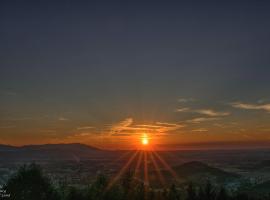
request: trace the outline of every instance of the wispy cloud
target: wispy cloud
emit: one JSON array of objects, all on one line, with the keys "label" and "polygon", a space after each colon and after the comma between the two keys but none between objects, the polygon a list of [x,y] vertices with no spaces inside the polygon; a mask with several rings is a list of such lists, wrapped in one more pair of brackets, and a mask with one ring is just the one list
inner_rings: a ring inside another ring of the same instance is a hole
[{"label": "wispy cloud", "polygon": [[58,120],[61,121],[68,121],[70,120],[64,117],[59,117]]},{"label": "wispy cloud", "polygon": [[90,126],[83,126],[81,127],[77,127],[77,130],[81,130],[94,129],[96,127]]},{"label": "wispy cloud", "polygon": [[193,132],[207,132],[208,130],[204,128],[198,128],[200,129],[195,129],[191,131]]},{"label": "wispy cloud", "polygon": [[185,125],[176,123],[159,122],[157,122],[155,123],[159,125],[161,125],[159,126],[161,127],[156,130],[161,133],[168,132],[180,129],[181,128],[185,127]]},{"label": "wispy cloud", "polygon": [[88,136],[92,134],[90,133],[85,132],[81,133],[78,133],[74,135],[76,137],[81,136],[85,137],[83,136]]},{"label": "wispy cloud", "polygon": [[178,108],[174,111],[177,112],[186,112],[190,110],[190,108],[186,107],[182,107],[184,108]]},{"label": "wispy cloud", "polygon": [[174,111],[177,112],[184,112],[197,113],[199,114],[208,116],[213,117],[222,117],[230,115],[230,112],[224,112],[216,111],[212,109],[192,109],[188,107],[184,107],[182,108],[178,108]]},{"label": "wispy cloud", "polygon": [[181,98],[179,99],[178,100],[179,103],[184,103],[196,101],[195,100],[194,98]]},{"label": "wispy cloud", "polygon": [[111,127],[112,132],[119,132],[126,129],[131,125],[132,125],[133,121],[133,119],[131,118],[128,118],[124,119],[125,120],[118,122],[120,123],[117,123]]},{"label": "wispy cloud", "polygon": [[164,126],[178,126],[180,125],[175,123],[161,122],[156,122],[156,124]]},{"label": "wispy cloud", "polygon": [[200,110],[195,110],[194,112],[205,115],[213,117],[218,117],[227,116],[231,114],[228,112],[221,112],[215,111],[211,109],[202,109]]},{"label": "wispy cloud", "polygon": [[235,102],[230,104],[235,108],[237,108],[247,110],[262,110],[266,111],[270,113],[270,104],[250,104],[239,102]]},{"label": "wispy cloud", "polygon": [[111,127],[111,133],[114,134],[124,133],[127,134],[131,134],[133,135],[139,132],[158,133],[164,133],[176,130],[181,128],[185,126],[184,125],[175,123],[161,122],[156,122],[152,124],[134,124],[133,119],[131,118],[126,118],[126,119],[116,124]]},{"label": "wispy cloud", "polygon": [[190,120],[187,120],[188,123],[198,123],[212,121],[221,119],[219,118],[215,118],[211,117],[213,118],[200,117],[199,118],[195,118]]}]

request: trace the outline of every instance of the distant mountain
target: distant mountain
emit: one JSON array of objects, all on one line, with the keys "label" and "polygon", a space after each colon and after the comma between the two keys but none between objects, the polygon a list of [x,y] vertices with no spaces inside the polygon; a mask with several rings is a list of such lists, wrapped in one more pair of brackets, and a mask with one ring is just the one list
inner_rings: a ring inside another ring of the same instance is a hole
[{"label": "distant mountain", "polygon": [[250,171],[257,172],[261,172],[270,171],[270,160],[262,160],[261,162],[249,165],[245,165],[240,167],[240,169],[248,170]]},{"label": "distant mountain", "polygon": [[256,166],[255,169],[259,169],[270,168],[270,160],[264,160]]},{"label": "distant mountain", "polygon": [[[177,174],[178,178],[179,181],[184,183],[192,181],[194,183],[200,183],[201,181],[210,180],[214,182],[220,183],[224,183],[235,179],[240,178],[240,175],[224,171],[224,170],[218,168],[212,167],[202,162],[196,161],[191,161],[193,162],[188,162],[178,166],[173,167],[172,170]],[[167,179],[172,179],[174,178],[169,171],[170,170],[163,169],[165,170],[161,170],[161,172],[165,177]]]},{"label": "distant mountain", "polygon": [[0,144],[0,151],[12,151],[17,149],[18,148],[10,145],[6,145]]},{"label": "distant mountain", "polygon": [[73,143],[69,144],[55,144],[33,145],[28,145],[20,147],[16,147],[5,145],[0,145],[0,160],[46,160],[50,159],[57,160],[65,160],[72,159],[76,158],[77,159],[93,157],[100,155],[106,151],[90,146],[82,144],[76,143]]},{"label": "distant mountain", "polygon": [[84,144],[76,143],[71,143],[69,144],[53,144],[35,145],[29,145],[23,146],[19,149],[26,150],[41,150],[54,151],[58,150],[63,151],[77,151],[81,152],[90,151],[99,151],[101,150],[95,147],[89,146]]},{"label": "distant mountain", "polygon": [[212,167],[202,162],[197,161],[193,161],[191,162],[185,163],[179,166],[172,168],[181,176],[188,176],[198,174],[205,174],[207,173],[219,177],[217,176],[221,176],[235,178],[239,177],[238,175],[231,173],[225,171],[218,168]]}]

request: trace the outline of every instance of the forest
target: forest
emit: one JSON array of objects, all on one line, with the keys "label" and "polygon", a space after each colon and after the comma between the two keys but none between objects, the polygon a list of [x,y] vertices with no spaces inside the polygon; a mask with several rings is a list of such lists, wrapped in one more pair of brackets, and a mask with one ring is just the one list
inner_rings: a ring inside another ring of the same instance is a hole
[{"label": "forest", "polygon": [[69,185],[65,183],[54,184],[52,180],[45,174],[40,166],[34,163],[21,166],[15,174],[11,176],[5,185],[1,186],[0,191],[0,199],[21,200],[270,200],[270,191],[268,195],[260,197],[253,196],[245,192],[239,192],[239,191],[232,193],[227,191],[224,187],[215,186],[209,180],[199,186],[195,185],[191,182],[184,187],[174,183],[167,187],[162,189],[158,189],[152,188],[144,183],[134,179],[134,174],[130,169],[115,183],[111,185],[111,178],[101,172],[97,174],[96,178],[94,180],[90,180],[88,185],[83,186]]}]

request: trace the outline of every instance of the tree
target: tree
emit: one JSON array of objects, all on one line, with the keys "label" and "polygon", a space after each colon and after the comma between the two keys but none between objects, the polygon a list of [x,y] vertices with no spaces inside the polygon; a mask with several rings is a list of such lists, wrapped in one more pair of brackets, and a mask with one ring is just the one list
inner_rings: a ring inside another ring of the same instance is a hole
[{"label": "tree", "polygon": [[130,192],[131,192],[133,180],[134,173],[130,170],[128,170],[123,176],[121,180],[121,185],[124,191],[124,199],[129,199],[132,197],[129,197]]},{"label": "tree", "polygon": [[59,199],[59,197],[49,180],[42,172],[41,168],[37,165],[33,163],[29,165],[25,165],[19,168],[18,172],[12,177],[10,178],[4,188],[8,191],[6,192],[11,194],[11,197],[8,199],[15,200],[46,200],[50,199],[51,200],[55,200]]},{"label": "tree", "polygon": [[85,199],[83,195],[82,196],[82,192],[78,190],[78,189],[74,187],[70,187],[67,195],[66,200],[83,200]]},{"label": "tree", "polygon": [[215,192],[213,187],[210,181],[207,181],[204,191],[204,199],[207,200],[214,200],[215,198]]},{"label": "tree", "polygon": [[172,184],[169,190],[168,195],[168,200],[180,200],[181,199],[180,196],[179,192],[176,188],[175,184]]},{"label": "tree", "polygon": [[87,195],[88,199],[99,200],[103,199],[104,194],[107,186],[108,184],[108,178],[103,173],[99,173],[95,181],[94,182],[90,187]]},{"label": "tree", "polygon": [[144,183],[140,183],[136,186],[135,190],[134,197],[135,200],[144,200],[146,195],[144,194],[146,194],[145,187]]},{"label": "tree", "polygon": [[118,184],[116,184],[112,186],[109,190],[105,192],[103,196],[103,200],[127,200],[129,199],[125,197],[124,199],[124,193],[123,188]]},{"label": "tree", "polygon": [[196,189],[195,191],[194,187],[192,183],[190,183],[187,188],[187,196],[186,200],[196,200],[197,198]]},{"label": "tree", "polygon": [[217,195],[216,200],[228,200],[229,198],[227,192],[224,187],[221,187],[221,188],[218,194]]}]

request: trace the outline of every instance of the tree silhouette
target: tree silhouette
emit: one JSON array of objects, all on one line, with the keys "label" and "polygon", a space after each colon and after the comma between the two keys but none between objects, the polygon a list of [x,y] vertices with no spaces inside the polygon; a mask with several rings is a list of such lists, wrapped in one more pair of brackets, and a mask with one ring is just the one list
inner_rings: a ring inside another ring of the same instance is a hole
[{"label": "tree silhouette", "polygon": [[[165,187],[157,189],[145,184],[141,180],[133,179],[133,174],[129,171],[117,182],[109,188],[107,187],[109,182],[107,176],[100,172],[88,187],[80,186],[70,186],[66,181],[58,185],[56,190],[50,182],[48,178],[43,174],[41,169],[37,164],[23,165],[8,181],[2,190],[7,190],[7,193],[12,194],[10,198],[0,198],[0,199],[23,200],[181,200],[183,195],[185,200],[270,200],[270,196],[258,195],[256,196],[251,193],[242,193],[239,191],[234,193],[233,196],[227,193],[224,187],[221,187],[218,191],[210,182],[206,182],[205,186],[195,188],[195,187],[191,182],[186,188],[180,185],[172,184],[169,188]],[[199,189],[197,193],[197,188]]]},{"label": "tree silhouette", "polygon": [[145,196],[146,198],[145,192],[146,194],[145,187],[144,183],[140,183],[138,184],[137,185],[135,189],[134,196],[134,200],[142,200],[146,199]]},{"label": "tree silhouette", "polygon": [[7,192],[11,194],[11,197],[8,199],[15,200],[46,200],[50,199],[51,200],[55,200],[59,199],[59,198],[55,190],[51,184],[48,178],[43,175],[41,168],[37,165],[33,163],[29,165],[25,165],[19,168],[18,172],[12,177],[10,178],[4,188],[8,191]]},{"label": "tree silhouette", "polygon": [[216,195],[215,194],[214,188],[213,187],[210,181],[207,181],[205,188],[204,188],[202,196],[200,196],[201,199],[208,200],[214,200]]},{"label": "tree silhouette", "polygon": [[187,195],[186,200],[197,200],[197,196],[196,191],[192,183],[191,182],[188,186],[186,192],[187,190]]},{"label": "tree silhouette", "polygon": [[124,192],[122,187],[118,184],[114,185],[109,189],[109,190],[105,192],[103,196],[103,200],[126,200],[124,199],[128,200],[128,198],[124,197]]},{"label": "tree silhouette", "polygon": [[96,179],[93,184],[92,184],[88,190],[87,195],[88,198],[94,200],[102,200],[105,194],[105,190],[107,185],[108,185],[108,178],[103,173],[99,173]]},{"label": "tree silhouette", "polygon": [[167,196],[168,200],[180,200],[181,199],[179,191],[177,190],[175,184],[172,184],[170,188],[168,194],[168,198]]},{"label": "tree silhouette", "polygon": [[216,200],[228,200],[229,198],[229,197],[224,187],[221,187],[221,188],[218,194],[217,195]]},{"label": "tree silhouette", "polygon": [[130,195],[129,195],[131,192],[133,180],[134,173],[130,170],[128,170],[123,176],[121,180],[121,185],[123,189],[124,195],[123,193],[124,197],[122,198],[127,199],[131,199]]},{"label": "tree silhouette", "polygon": [[67,198],[66,196],[66,200],[83,200],[85,199],[81,191],[80,192],[77,188],[73,187],[70,187],[68,193]]}]

